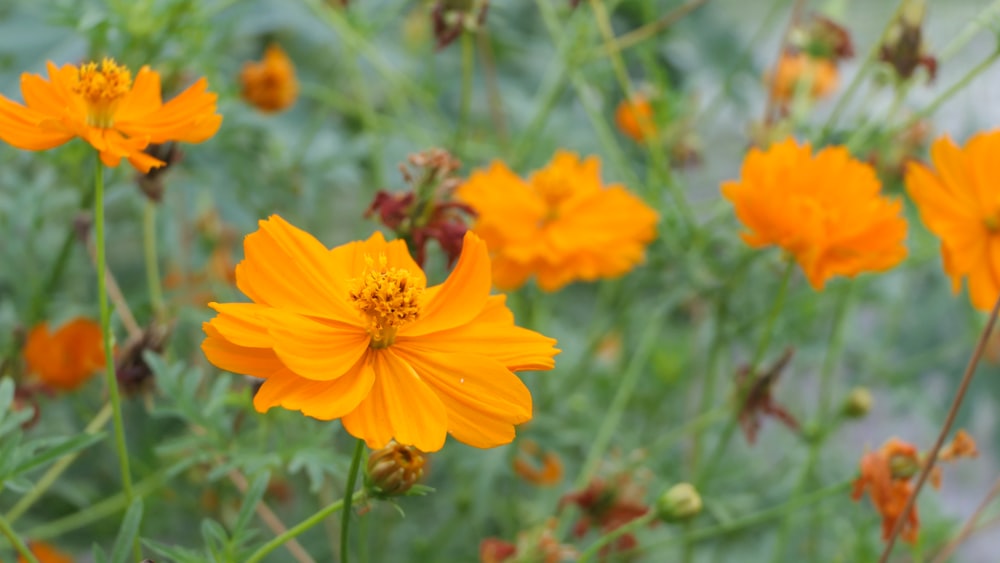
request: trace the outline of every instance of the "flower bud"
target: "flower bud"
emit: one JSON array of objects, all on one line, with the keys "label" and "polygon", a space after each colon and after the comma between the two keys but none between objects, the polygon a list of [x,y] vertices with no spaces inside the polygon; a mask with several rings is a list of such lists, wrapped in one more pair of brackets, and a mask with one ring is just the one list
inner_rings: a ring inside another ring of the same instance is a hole
[{"label": "flower bud", "polygon": [[921,469],[920,460],[913,456],[904,454],[897,454],[889,457],[889,465],[891,477],[895,479],[908,479],[916,475]]},{"label": "flower bud", "polygon": [[366,486],[375,497],[387,497],[404,495],[421,479],[426,459],[422,452],[411,446],[405,446],[392,442],[387,446],[372,453],[368,460],[365,480]]},{"label": "flower bud", "polygon": [[863,418],[872,408],[874,401],[871,391],[866,387],[856,387],[851,390],[842,407],[842,412],[845,417],[852,418]]},{"label": "flower bud", "polygon": [[685,482],[677,484],[670,488],[657,500],[656,505],[657,514],[660,519],[667,522],[677,522],[692,518],[700,513],[702,509],[702,499],[693,485]]}]

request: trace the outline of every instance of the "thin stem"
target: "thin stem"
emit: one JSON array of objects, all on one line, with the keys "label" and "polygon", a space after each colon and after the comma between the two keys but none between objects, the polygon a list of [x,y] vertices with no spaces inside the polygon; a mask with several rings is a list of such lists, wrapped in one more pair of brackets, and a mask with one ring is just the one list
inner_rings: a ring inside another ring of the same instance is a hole
[{"label": "thin stem", "polygon": [[649,510],[643,515],[630,521],[627,523],[616,528],[601,536],[584,551],[580,555],[578,559],[578,563],[585,563],[589,561],[600,552],[600,550],[612,542],[625,535],[638,530],[656,521],[657,515],[655,510]]},{"label": "thin stem", "polygon": [[480,56],[487,96],[487,101],[491,118],[502,151],[506,152],[509,147],[509,136],[504,116],[503,103],[498,83],[495,59],[491,42],[487,29],[483,27],[476,32],[477,49]]},{"label": "thin stem", "polygon": [[991,19],[995,17],[1000,11],[1000,0],[995,0],[993,3],[982,11],[969,22],[940,52],[938,59],[939,64],[943,63],[955,56],[971,39],[991,23]]},{"label": "thin stem", "polygon": [[0,533],[7,537],[10,542],[15,549],[24,559],[30,563],[40,563],[28,547],[14,531],[6,519],[0,516]]},{"label": "thin stem", "polygon": [[[98,281],[99,305],[105,363],[105,373],[114,424],[114,441],[118,457],[123,489],[128,505],[134,498],[134,494],[125,435],[120,395],[115,370],[110,317],[111,313],[108,301],[104,201],[104,167],[98,154],[95,175],[95,201],[96,265]],[[134,545],[137,560],[141,560],[141,549],[137,538]]]},{"label": "thin stem", "polygon": [[145,203],[143,217],[143,236],[146,276],[151,307],[155,318],[159,321],[163,321],[165,311],[161,277],[158,263],[156,217],[157,204],[148,198]]},{"label": "thin stem", "polygon": [[[246,563],[257,563],[262,560],[265,556],[279,547],[291,539],[297,537],[323,520],[332,514],[342,509],[345,499],[342,498],[328,505],[287,531],[256,550],[246,561]],[[364,496],[364,490],[355,493],[350,499],[353,501],[361,500]]]},{"label": "thin stem", "polygon": [[475,51],[472,37],[468,31],[461,34],[461,85],[459,111],[453,146],[454,154],[461,154],[461,149],[468,126],[472,95]]},{"label": "thin stem", "polygon": [[706,4],[709,0],[692,0],[675,8],[658,19],[611,40],[607,40],[601,50],[588,55],[587,58],[594,58],[604,55],[611,56],[647,40],[664,31],[690,13]]},{"label": "thin stem", "polygon": [[991,311],[986,325],[981,333],[973,353],[968,363],[950,408],[943,423],[937,439],[924,464],[917,480],[913,491],[909,496],[900,516],[887,539],[885,548],[878,563],[887,563],[895,542],[921,490],[934,467],[940,451],[950,432],[969,385],[973,378],[977,367],[1000,312],[1000,299],[998,299]]},{"label": "thin stem", "polygon": [[365,442],[361,439],[357,439],[348,475],[344,496],[342,500],[343,508],[341,520],[340,541],[340,563],[348,563],[349,557],[349,526],[351,518],[351,507],[353,499],[353,494],[360,466],[361,460],[365,451]]},{"label": "thin stem", "polygon": [[[261,500],[255,505],[255,511],[259,517],[271,531],[278,535],[287,532],[287,528],[265,501]],[[295,538],[288,540],[285,546],[294,559],[300,563],[315,563],[315,561]],[[246,493],[249,487],[247,479],[242,473],[234,469],[228,472],[229,478],[241,493]]]},{"label": "thin stem", "polygon": [[958,534],[951,540],[946,545],[933,559],[931,563],[946,563],[962,543],[970,537],[975,530],[976,524],[985,511],[996,499],[1000,494],[1000,477],[995,482],[986,496],[982,500],[973,513],[964,524]]},{"label": "thin stem", "polygon": [[[805,0],[794,0],[790,13],[789,20],[787,24],[778,47],[778,51],[774,68],[777,69],[784,55],[787,45],[796,25],[799,21],[805,4]],[[764,124],[770,124],[775,106],[775,88],[769,86],[764,111]]]},{"label": "thin stem", "polygon": [[[36,483],[33,488],[18,501],[11,510],[4,515],[12,524],[31,507],[57,480],[62,474],[76,459],[82,451],[78,451],[66,455],[57,460],[49,469]],[[85,428],[83,434],[92,434],[105,425],[112,414],[112,408],[110,403],[106,403]]]},{"label": "thin stem", "polygon": [[904,130],[920,120],[928,117],[934,113],[945,102],[953,96],[964,89],[968,84],[980,74],[989,68],[1000,56],[1000,48],[997,48],[993,53],[974,67],[955,83],[942,93],[929,104],[919,111],[914,113],[902,126],[896,128],[894,132]]}]

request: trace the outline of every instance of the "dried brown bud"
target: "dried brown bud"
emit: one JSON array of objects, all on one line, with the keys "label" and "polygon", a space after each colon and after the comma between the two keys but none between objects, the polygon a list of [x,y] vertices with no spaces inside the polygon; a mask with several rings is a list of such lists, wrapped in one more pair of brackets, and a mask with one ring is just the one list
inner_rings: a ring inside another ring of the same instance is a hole
[{"label": "dried brown bud", "polygon": [[164,189],[164,181],[167,171],[182,158],[182,153],[175,142],[169,142],[164,144],[151,144],[143,151],[147,154],[166,163],[167,164],[158,168],[153,168],[147,173],[137,175],[136,180],[141,191],[151,200],[158,203],[162,200]]},{"label": "dried brown bud", "polygon": [[908,0],[901,8],[895,21],[891,23],[880,49],[880,59],[891,67],[900,80],[909,80],[918,67],[922,66],[927,70],[930,80],[934,80],[937,68],[937,60],[926,53],[926,46],[923,40],[922,26],[926,12],[926,0]]},{"label": "dried brown bud", "polygon": [[365,479],[366,487],[373,496],[381,498],[404,495],[422,478],[426,461],[424,454],[412,446],[404,446],[391,441],[389,445],[372,453],[368,460]]},{"label": "dried brown bud", "polygon": [[145,329],[138,337],[129,340],[118,354],[116,364],[116,374],[120,387],[126,396],[136,395],[145,391],[153,385],[153,373],[143,356],[144,352],[148,350],[157,354],[162,352],[169,334],[169,328],[164,325],[154,324]]},{"label": "dried brown bud", "polygon": [[437,50],[442,49],[451,43],[465,32],[473,32],[484,24],[490,0],[438,0],[435,4],[431,14],[434,35],[437,39]]}]

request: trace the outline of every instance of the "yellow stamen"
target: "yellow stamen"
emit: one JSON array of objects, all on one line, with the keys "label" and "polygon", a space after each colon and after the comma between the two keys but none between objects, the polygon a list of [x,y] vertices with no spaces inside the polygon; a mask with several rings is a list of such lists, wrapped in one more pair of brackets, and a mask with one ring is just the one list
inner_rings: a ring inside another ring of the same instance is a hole
[{"label": "yellow stamen", "polygon": [[112,126],[115,111],[122,98],[130,92],[132,81],[131,74],[127,67],[117,64],[112,58],[103,58],[99,69],[97,63],[92,62],[82,65],[78,72],[78,81],[72,88],[73,92],[81,96],[87,104],[88,108],[87,122],[90,126],[107,128]]},{"label": "yellow stamen", "polygon": [[421,280],[413,275],[407,270],[387,267],[387,257],[383,254],[378,257],[378,266],[371,256],[365,256],[367,266],[361,277],[352,281],[349,297],[354,304],[368,319],[368,332],[371,336],[371,347],[376,349],[388,347],[393,343],[398,330],[402,326],[417,319],[419,315],[419,301],[425,288]]}]

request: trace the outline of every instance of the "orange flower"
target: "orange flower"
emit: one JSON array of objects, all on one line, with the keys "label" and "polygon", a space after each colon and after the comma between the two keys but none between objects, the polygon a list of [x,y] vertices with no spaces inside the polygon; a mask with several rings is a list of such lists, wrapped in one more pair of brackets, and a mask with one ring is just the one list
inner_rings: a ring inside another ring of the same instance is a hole
[{"label": "orange flower", "polygon": [[957,293],[962,287],[962,278],[966,278],[973,307],[983,310],[989,310],[1000,295],[1000,194],[996,189],[1000,176],[993,165],[1000,148],[1000,130],[974,135],[963,148],[959,148],[949,137],[941,137],[932,144],[930,152],[934,170],[920,163],[912,162],[907,165],[905,180],[908,192],[917,206],[921,219],[930,231],[940,238],[944,269],[951,279],[953,291]]},{"label": "orange flower", "polygon": [[48,323],[40,323],[29,332],[23,351],[29,372],[36,374],[43,383],[52,388],[64,391],[72,391],[80,386],[105,365],[105,358],[102,346],[102,334],[99,324],[85,318],[77,318],[61,326],[54,332],[50,332]]},{"label": "orange flower", "polygon": [[298,84],[293,63],[281,47],[273,43],[266,49],[262,62],[245,62],[240,75],[242,86],[241,94],[244,100],[264,112],[278,112],[293,106],[298,94]]},{"label": "orange flower", "polygon": [[[31,552],[40,563],[73,563],[73,558],[50,545],[43,542],[31,542],[28,546]],[[18,563],[27,563],[27,559],[19,556]]]},{"label": "orange flower", "polygon": [[838,70],[833,60],[812,57],[805,53],[785,53],[781,57],[774,72],[768,78],[773,98],[782,103],[786,103],[792,100],[799,88],[806,88],[810,98],[817,99],[827,97],[838,87]]},{"label": "orange flower", "polygon": [[476,235],[468,233],[456,267],[443,284],[427,287],[424,273],[409,255],[404,240],[386,241],[378,231],[366,241],[349,243],[330,250],[277,215],[260,222],[260,229],[245,238],[245,258],[236,268],[237,286],[253,303],[209,304],[219,314],[204,326],[207,337],[202,346],[209,361],[222,369],[266,379],[253,400],[259,413],[277,405],[322,420],[341,419],[346,430],[377,450],[393,440],[429,453],[441,449],[447,433],[466,444],[486,448],[511,442],[515,426],[532,418],[532,396],[513,371],[552,369],[555,340],[516,326],[503,296],[490,296],[490,265],[486,245]]},{"label": "orange flower", "polygon": [[[893,437],[877,451],[867,453],[861,458],[860,468],[861,474],[854,484],[852,497],[856,502],[867,491],[872,504],[882,516],[882,538],[887,539],[895,526],[913,489],[910,479],[919,471],[920,464],[916,447]],[[910,511],[901,532],[901,539],[912,544],[916,541],[919,529],[919,519],[916,504]]]},{"label": "orange flower", "polygon": [[531,440],[526,439],[520,442],[520,454],[513,459],[513,471],[526,481],[535,485],[544,486],[554,485],[562,479],[563,473],[563,465],[558,455],[553,452],[549,451],[543,453],[537,443]]},{"label": "orange flower", "polygon": [[790,138],[765,150],[751,149],[743,163],[740,180],[722,183],[722,194],[734,204],[737,216],[748,230],[740,235],[749,246],[758,248],[774,245],[782,248],[796,259],[814,289],[822,289],[827,279],[836,275],[852,277],[862,272],[887,270],[900,262],[908,254],[903,242],[906,235],[906,221],[901,215],[901,203],[880,195],[880,184],[871,166],[853,159],[844,147],[823,148],[813,157],[809,143],[800,146]]},{"label": "orange flower", "polygon": [[485,240],[493,257],[493,276],[497,287],[513,289],[523,285],[529,276],[535,275],[539,286],[546,291],[555,291],[575,280],[589,281],[623,275],[643,261],[646,245],[655,238],[658,217],[655,211],[621,185],[601,186],[598,158],[590,157],[582,161],[573,153],[560,150],[546,168],[536,172],[525,182],[497,160],[486,171],[476,171],[456,192],[456,196],[471,205],[478,214],[473,230]]},{"label": "orange flower", "polygon": [[60,67],[48,62],[48,81],[39,75],[24,73],[21,77],[21,90],[27,105],[20,105],[0,95],[0,139],[18,148],[29,150],[43,150],[59,146],[76,137],[82,138],[99,151],[102,161],[109,166],[117,166],[122,158],[127,158],[133,166],[144,173],[166,163],[143,152],[150,143],[164,143],[171,140],[195,143],[204,141],[213,136],[221,124],[222,116],[215,113],[217,96],[207,92],[205,78],[200,79],[170,102],[162,104],[159,74],[145,66],[140,69],[133,84],[131,72],[108,57],[99,64],[91,62],[78,67],[68,64]]},{"label": "orange flower", "polygon": [[939,460],[944,461],[953,461],[963,457],[968,457],[973,458],[978,456],[978,450],[975,440],[963,429],[959,429],[956,433],[951,443],[943,448],[939,454]]},{"label": "orange flower", "polygon": [[615,114],[615,120],[618,127],[624,134],[637,142],[642,142],[648,134],[655,134],[656,130],[653,122],[654,112],[652,105],[644,95],[636,95],[630,100],[622,100],[617,107]]}]

